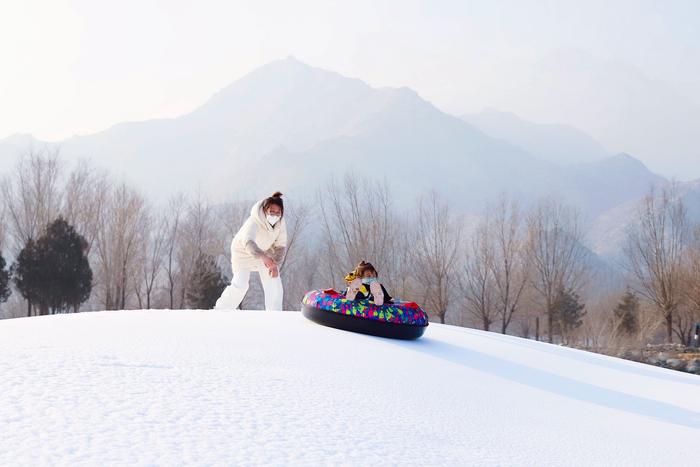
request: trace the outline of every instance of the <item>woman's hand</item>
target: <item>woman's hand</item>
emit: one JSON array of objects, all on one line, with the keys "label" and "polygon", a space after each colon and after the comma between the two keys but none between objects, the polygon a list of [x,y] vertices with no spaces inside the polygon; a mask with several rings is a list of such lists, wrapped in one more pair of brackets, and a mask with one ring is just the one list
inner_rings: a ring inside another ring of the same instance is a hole
[{"label": "woman's hand", "polygon": [[271,277],[275,278],[279,276],[279,269],[277,263],[272,259],[267,256],[262,256],[262,260],[265,266],[268,270]]},{"label": "woman's hand", "polygon": [[272,269],[273,267],[277,268],[277,265],[275,261],[269,257],[265,255],[263,255],[261,259],[267,269]]}]

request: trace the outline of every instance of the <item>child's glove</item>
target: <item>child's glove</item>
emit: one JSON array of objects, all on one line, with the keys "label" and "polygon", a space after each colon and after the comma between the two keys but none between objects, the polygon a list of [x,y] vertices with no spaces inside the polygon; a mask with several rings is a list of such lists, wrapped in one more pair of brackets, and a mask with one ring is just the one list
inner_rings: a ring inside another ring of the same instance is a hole
[{"label": "child's glove", "polygon": [[361,279],[357,278],[356,278],[349,282],[348,289],[346,294],[346,298],[350,300],[354,300],[362,284],[362,283]]},{"label": "child's glove", "polygon": [[384,296],[381,285],[377,280],[376,280],[369,285],[370,291],[374,298],[374,304],[381,307],[384,303]]}]

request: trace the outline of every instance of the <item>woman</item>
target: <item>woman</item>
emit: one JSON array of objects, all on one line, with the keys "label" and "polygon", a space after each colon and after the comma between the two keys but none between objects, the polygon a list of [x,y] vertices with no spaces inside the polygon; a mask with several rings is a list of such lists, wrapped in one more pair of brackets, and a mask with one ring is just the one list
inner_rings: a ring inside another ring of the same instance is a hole
[{"label": "woman", "polygon": [[215,309],[234,309],[238,308],[248,289],[251,270],[259,272],[265,296],[265,310],[282,310],[283,298],[283,288],[279,272],[279,265],[284,257],[287,241],[287,233],[284,218],[284,207],[282,199],[282,193],[276,192],[271,196],[258,202],[252,207],[250,216],[245,222],[233,239],[231,247],[231,256],[233,277],[232,282],[224,291],[215,305]]}]

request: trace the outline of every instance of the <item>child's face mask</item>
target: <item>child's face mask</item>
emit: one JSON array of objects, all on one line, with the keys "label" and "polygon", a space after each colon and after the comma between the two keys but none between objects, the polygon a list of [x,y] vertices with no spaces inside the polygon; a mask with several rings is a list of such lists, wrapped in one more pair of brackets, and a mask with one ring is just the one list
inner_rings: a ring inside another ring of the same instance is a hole
[{"label": "child's face mask", "polygon": [[363,278],[362,281],[363,284],[368,285],[378,280],[377,279],[376,277],[369,277],[367,278]]}]

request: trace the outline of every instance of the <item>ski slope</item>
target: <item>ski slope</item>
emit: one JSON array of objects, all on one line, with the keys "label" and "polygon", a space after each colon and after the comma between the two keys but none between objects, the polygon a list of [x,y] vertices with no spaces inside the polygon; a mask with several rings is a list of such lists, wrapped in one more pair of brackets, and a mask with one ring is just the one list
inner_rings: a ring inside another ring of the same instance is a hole
[{"label": "ski slope", "polygon": [[700,377],[522,339],[432,323],[419,341],[401,342],[324,328],[304,319],[299,313],[194,311],[121,311],[49,316],[0,321],[0,465],[128,465],[335,464],[370,465],[399,464],[430,465],[650,465],[694,465],[700,433]]}]

